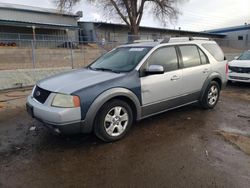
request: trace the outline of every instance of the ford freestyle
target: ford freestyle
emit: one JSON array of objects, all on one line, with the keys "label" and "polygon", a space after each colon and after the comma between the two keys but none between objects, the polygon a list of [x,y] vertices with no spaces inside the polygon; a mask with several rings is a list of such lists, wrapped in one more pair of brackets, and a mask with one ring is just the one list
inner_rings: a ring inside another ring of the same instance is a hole
[{"label": "ford freestyle", "polygon": [[31,94],[28,98],[26,106],[29,113],[32,117],[42,122],[46,127],[59,134],[66,134],[87,133],[94,132],[97,137],[107,142],[115,141],[121,139],[128,131],[134,122],[153,115],[175,108],[194,103],[200,103],[203,108],[210,109],[214,108],[219,98],[221,89],[224,87],[227,81],[227,62],[222,51],[215,41],[204,38],[171,38],[160,41],[136,43],[120,46],[107,53],[99,58],[87,67],[54,76],[40,81],[35,85]]}]

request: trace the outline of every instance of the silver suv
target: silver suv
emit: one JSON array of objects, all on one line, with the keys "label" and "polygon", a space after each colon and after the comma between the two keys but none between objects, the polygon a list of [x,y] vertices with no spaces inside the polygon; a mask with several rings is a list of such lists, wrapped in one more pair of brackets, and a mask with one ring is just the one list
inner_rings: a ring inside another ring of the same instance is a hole
[{"label": "silver suv", "polygon": [[226,70],[227,72],[227,62],[222,51],[217,43],[208,39],[198,38],[171,38],[160,42],[149,42],[137,43],[120,46],[107,53],[99,58],[87,67],[81,69],[51,77],[38,82],[27,100],[27,110],[31,116],[42,122],[46,126],[58,134],[89,133],[93,131],[97,137],[107,142],[121,139],[128,131],[134,122],[153,115],[186,105],[198,102],[206,109],[214,108],[219,99],[220,91],[225,85],[227,81]]}]

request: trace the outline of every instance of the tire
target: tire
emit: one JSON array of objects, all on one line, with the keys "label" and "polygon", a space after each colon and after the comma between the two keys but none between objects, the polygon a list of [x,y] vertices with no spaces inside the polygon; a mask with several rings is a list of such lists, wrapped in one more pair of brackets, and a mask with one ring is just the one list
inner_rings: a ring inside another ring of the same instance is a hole
[{"label": "tire", "polygon": [[125,102],[121,100],[113,100],[111,101],[106,103],[102,106],[97,115],[95,120],[94,131],[95,135],[100,139],[106,142],[111,142],[116,141],[124,137],[132,125],[133,121],[133,115],[131,107]]},{"label": "tire", "polygon": [[219,82],[213,81],[207,86],[207,87],[205,92],[201,101],[201,106],[206,109],[213,109],[216,105],[219,99],[220,93],[220,87],[218,83]]}]

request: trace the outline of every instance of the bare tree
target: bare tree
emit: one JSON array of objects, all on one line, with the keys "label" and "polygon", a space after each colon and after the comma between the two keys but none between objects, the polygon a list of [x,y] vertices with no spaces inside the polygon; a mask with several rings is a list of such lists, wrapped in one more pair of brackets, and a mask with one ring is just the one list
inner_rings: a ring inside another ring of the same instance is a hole
[{"label": "bare tree", "polygon": [[52,0],[56,5],[61,12],[66,11],[71,11],[72,7],[76,4],[80,2],[82,0]]},{"label": "bare tree", "polygon": [[[177,3],[184,0],[89,0],[87,1],[93,2],[100,5],[103,5],[105,11],[109,12],[111,14],[115,13],[117,15],[126,23],[132,35],[138,35],[140,22],[145,11],[145,7],[147,6],[147,10],[148,10],[152,11],[153,15],[158,19],[165,23],[170,20],[176,19],[179,12],[177,8]],[[62,10],[66,9],[70,9],[73,5],[77,4],[80,0],[54,0],[59,8]]]}]

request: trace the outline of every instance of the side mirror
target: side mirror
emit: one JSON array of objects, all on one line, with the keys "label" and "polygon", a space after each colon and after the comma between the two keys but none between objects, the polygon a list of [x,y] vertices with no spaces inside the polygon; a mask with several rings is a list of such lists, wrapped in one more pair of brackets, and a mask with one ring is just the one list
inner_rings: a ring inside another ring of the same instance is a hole
[{"label": "side mirror", "polygon": [[164,72],[164,67],[161,65],[150,65],[146,70],[146,74],[163,74]]},{"label": "side mirror", "polygon": [[240,56],[235,56],[234,58],[236,61],[239,57]]}]

